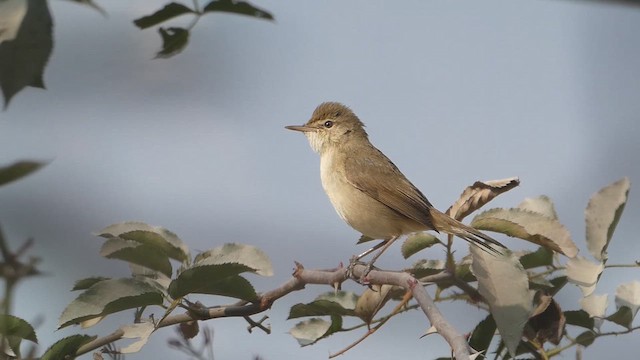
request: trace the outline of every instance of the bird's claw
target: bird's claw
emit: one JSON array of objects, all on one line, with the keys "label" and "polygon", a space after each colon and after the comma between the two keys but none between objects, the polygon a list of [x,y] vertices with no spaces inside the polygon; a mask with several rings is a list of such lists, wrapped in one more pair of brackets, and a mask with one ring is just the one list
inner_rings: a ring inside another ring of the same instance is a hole
[{"label": "bird's claw", "polygon": [[362,275],[359,280],[359,282],[360,284],[370,286],[370,281],[369,283],[368,275],[371,271],[373,267],[372,264],[373,263],[367,263],[364,270]]},{"label": "bird's claw", "polygon": [[[362,285],[370,285],[368,275],[373,268],[372,262],[366,263],[359,261],[359,257],[355,256],[350,259],[350,262],[347,268],[346,274],[346,278],[351,278],[355,280]],[[361,265],[366,266],[361,276],[356,279],[354,273],[354,269],[356,265]]]}]

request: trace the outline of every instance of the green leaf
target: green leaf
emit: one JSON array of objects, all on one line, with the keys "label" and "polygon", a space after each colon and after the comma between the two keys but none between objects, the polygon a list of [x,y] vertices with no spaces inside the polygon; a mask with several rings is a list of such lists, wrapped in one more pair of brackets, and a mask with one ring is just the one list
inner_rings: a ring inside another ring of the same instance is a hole
[{"label": "green leaf", "polygon": [[472,282],[477,280],[471,269],[471,262],[465,262],[464,259],[462,261],[458,263],[456,267],[455,272],[456,277],[466,282]]},{"label": "green leaf", "polygon": [[566,319],[566,323],[571,325],[578,326],[588,329],[593,330],[594,328],[594,320],[586,311],[582,310],[572,310],[570,311],[565,311],[564,314]]},{"label": "green leaf", "polygon": [[587,347],[593,343],[596,337],[594,332],[589,330],[587,330],[576,337],[576,342],[581,345],[585,347]]},{"label": "green leaf", "polygon": [[233,263],[227,263],[225,264],[198,266],[192,267],[181,272],[176,279],[171,282],[168,288],[168,293],[173,299],[177,299],[191,293],[214,293],[215,284],[219,283],[229,278],[233,278],[241,273],[254,271],[255,270],[243,264]]},{"label": "green leaf", "polygon": [[95,3],[91,0],[70,0],[70,1],[85,5],[90,7],[97,11],[102,15],[106,17],[107,16],[107,12],[101,7]]},{"label": "green leaf", "polygon": [[521,340],[524,327],[532,310],[532,295],[529,290],[527,274],[517,258],[508,251],[503,255],[498,256],[484,252],[477,247],[471,247],[471,253],[473,257],[472,270],[478,280],[478,291],[486,299],[502,339],[505,343],[511,355],[515,356],[518,345]]},{"label": "green leaf", "polygon": [[110,279],[111,278],[103,277],[88,277],[90,278],[86,278],[79,280],[76,281],[72,290],[73,291],[81,290],[85,290],[89,288],[95,284],[101,281]]},{"label": "green leaf", "polygon": [[134,24],[141,29],[145,29],[149,27],[154,26],[161,23],[173,18],[186,14],[191,13],[195,13],[193,10],[186,6],[178,3],[173,2],[170,3],[160,10],[157,11],[151,15],[145,16],[134,20]]},{"label": "green leaf", "polygon": [[38,343],[37,339],[36,334],[32,326],[26,321],[22,319],[12,315],[0,314],[0,332],[3,336],[16,338],[20,340],[25,339],[35,343]]},{"label": "green leaf", "polygon": [[469,340],[469,345],[474,349],[480,352],[488,353],[488,349],[494,336],[496,329],[496,323],[491,314],[489,314],[484,320],[480,321],[473,331]]},{"label": "green leaf", "polygon": [[154,246],[131,240],[126,240],[119,238],[111,238],[104,243],[100,252],[100,255],[110,259],[119,259],[148,268],[152,270],[156,270],[171,278],[172,273],[172,267],[168,255],[159,247]]},{"label": "green leaf", "polygon": [[483,212],[474,218],[471,225],[481,230],[485,230],[497,232],[529,241],[561,253],[571,258],[577,254],[578,249],[571,239],[569,231],[561,224],[556,220],[536,212],[517,208],[507,209],[496,208]]},{"label": "green leaf", "polygon": [[155,287],[143,281],[127,278],[120,278],[101,281],[93,285],[78,296],[74,301],[69,304],[63,312],[59,320],[60,328],[79,323],[84,321],[101,317],[124,310],[145,306],[162,304],[163,300],[162,293]]},{"label": "green leaf", "polygon": [[169,58],[174,56],[182,52],[186,47],[188,43],[190,33],[188,29],[176,27],[172,27],[166,28],[160,27],[158,30],[161,36],[163,42],[162,49],[157,53],[155,58]]},{"label": "green leaf", "polygon": [[540,247],[534,252],[528,253],[520,257],[519,261],[525,269],[527,269],[544,266],[548,266],[552,265],[553,261],[553,252],[545,247]]},{"label": "green leaf", "polygon": [[422,250],[430,247],[441,242],[438,238],[431,234],[424,232],[419,232],[421,233],[416,233],[409,236],[407,238],[402,245],[401,250],[402,254],[405,259]]},{"label": "green leaf", "polygon": [[357,295],[350,292],[339,291],[335,295],[333,292],[322,295],[312,302],[307,304],[297,304],[291,307],[288,319],[310,316],[339,315],[355,316],[354,310],[357,302]]},{"label": "green leaf", "polygon": [[8,166],[0,167],[0,186],[1,186],[14,181],[28,175],[33,172],[39,169],[47,163],[31,161],[18,161]]},{"label": "green leaf", "polygon": [[357,244],[359,244],[367,242],[374,240],[376,240],[372,238],[364,235],[361,235],[361,236],[357,242]]},{"label": "green leaf", "polygon": [[558,293],[568,282],[568,278],[565,276],[559,276],[561,277],[554,278],[550,280],[551,284],[552,284],[554,288],[549,291],[551,295],[554,295]]},{"label": "green leaf", "polygon": [[256,7],[252,5],[248,2],[242,1],[220,0],[213,0],[204,7],[203,11],[204,13],[211,12],[225,12],[248,16],[255,17],[268,20],[272,20],[275,18],[270,13],[265,10]]},{"label": "green leaf", "polygon": [[66,337],[58,341],[48,348],[46,352],[42,356],[41,360],[54,360],[67,359],[67,357],[70,359],[74,359],[78,349],[82,346],[96,339],[98,336],[78,335],[74,335],[72,336]]},{"label": "green leaf", "polygon": [[585,211],[586,229],[586,239],[589,252],[598,260],[604,261],[607,257],[606,250],[626,204],[630,188],[630,180],[626,177],[605,187],[592,196]]},{"label": "green leaf", "polygon": [[189,292],[190,293],[197,293],[214,295],[225,296],[250,301],[256,301],[258,297],[253,286],[252,286],[250,282],[241,276],[237,275],[232,275],[216,282],[212,281],[206,281],[199,287]]},{"label": "green leaf", "polygon": [[625,306],[621,306],[615,313],[605,318],[606,320],[611,321],[628,329],[630,329],[633,321],[633,315],[632,311],[629,307]]},{"label": "green leaf", "polygon": [[159,249],[171,258],[186,263],[189,259],[189,249],[176,234],[162,227],[151,226],[147,224],[139,222],[123,222],[125,223],[114,224],[107,227],[95,234],[106,239],[117,238],[134,241]]}]

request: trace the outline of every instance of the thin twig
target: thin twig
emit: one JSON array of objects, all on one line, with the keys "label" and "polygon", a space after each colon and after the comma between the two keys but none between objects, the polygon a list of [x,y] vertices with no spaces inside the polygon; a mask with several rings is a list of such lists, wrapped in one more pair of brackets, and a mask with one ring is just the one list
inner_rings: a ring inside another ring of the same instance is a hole
[{"label": "thin twig", "polygon": [[408,302],[412,297],[410,292],[408,291],[403,298],[403,299],[394,309],[389,316],[386,317],[382,320],[373,328],[368,330],[364,335],[354,342],[342,350],[329,356],[329,358],[334,358],[338,356],[342,355],[348,351],[356,346],[378,330],[393,316],[401,311],[402,309]]}]

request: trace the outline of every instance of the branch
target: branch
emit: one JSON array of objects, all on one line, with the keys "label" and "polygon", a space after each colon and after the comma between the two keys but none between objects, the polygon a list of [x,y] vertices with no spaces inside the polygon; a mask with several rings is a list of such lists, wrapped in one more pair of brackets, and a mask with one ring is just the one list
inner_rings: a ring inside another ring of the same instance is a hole
[{"label": "branch", "polygon": [[[261,294],[257,302],[249,303],[242,301],[231,305],[214,307],[198,311],[188,311],[184,313],[166,317],[157,324],[157,328],[165,327],[195,320],[206,320],[227,317],[246,317],[269,310],[274,302],[290,293],[304,289],[306,284],[326,284],[332,286],[337,283],[341,283],[350,277],[357,281],[365,274],[366,266],[358,264],[352,267],[350,273],[348,269],[342,267],[330,270],[307,270],[300,264],[296,262],[296,268],[291,279],[274,289]],[[373,270],[366,275],[366,281],[371,284],[387,284],[400,286],[412,294],[431,323],[452,347],[456,360],[470,359],[469,347],[464,337],[446,320],[424,288],[414,277],[407,273]],[[121,339],[124,333],[120,329],[107,336],[90,342],[77,349],[76,357],[97,349],[106,344]]]}]

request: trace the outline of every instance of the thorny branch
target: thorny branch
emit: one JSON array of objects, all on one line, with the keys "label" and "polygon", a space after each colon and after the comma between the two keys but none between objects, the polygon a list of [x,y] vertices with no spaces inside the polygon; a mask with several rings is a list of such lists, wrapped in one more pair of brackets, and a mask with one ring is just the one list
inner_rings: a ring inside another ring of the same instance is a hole
[{"label": "thorny branch", "polygon": [[[300,264],[296,262],[296,268],[291,279],[274,289],[261,294],[258,301],[252,302],[241,301],[234,304],[209,308],[196,312],[190,311],[180,314],[168,316],[157,324],[157,328],[165,327],[196,320],[206,320],[227,317],[246,317],[268,310],[273,304],[277,300],[292,292],[302,290],[308,284],[326,284],[332,286],[337,283],[342,283],[347,279],[360,280],[366,270],[366,265],[355,264],[350,270],[342,267],[330,270],[307,270]],[[366,280],[369,284],[376,285],[386,284],[399,286],[410,292],[432,324],[451,346],[456,360],[470,359],[469,347],[464,337],[446,320],[422,285],[410,274],[403,272],[372,270],[366,276]],[[87,343],[78,349],[76,356],[82,355],[122,338],[125,333],[121,330],[117,330],[111,334]]]}]

